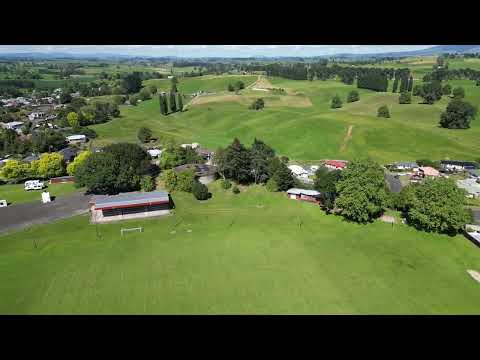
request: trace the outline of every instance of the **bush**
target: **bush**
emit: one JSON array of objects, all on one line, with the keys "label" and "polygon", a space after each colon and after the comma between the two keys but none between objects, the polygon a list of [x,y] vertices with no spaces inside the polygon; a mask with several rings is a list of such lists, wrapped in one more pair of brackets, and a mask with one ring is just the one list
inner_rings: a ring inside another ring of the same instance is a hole
[{"label": "bush", "polygon": [[399,97],[399,104],[410,104],[411,102],[411,94],[407,92],[402,92]]},{"label": "bush", "polygon": [[227,179],[223,179],[225,180],[222,180],[221,185],[223,189],[230,189],[232,186],[231,182]]},{"label": "bush", "polygon": [[463,88],[464,87],[457,87],[453,89],[452,93],[454,98],[457,99],[463,99],[465,96],[465,92]]},{"label": "bush", "polygon": [[149,175],[145,175],[141,178],[140,185],[142,191],[149,192],[155,190],[155,184],[151,176]]},{"label": "bush", "polygon": [[196,183],[195,176],[195,172],[192,170],[187,170],[177,174],[177,178],[175,190],[187,192],[192,192],[195,181]]},{"label": "bush", "polygon": [[353,90],[348,94],[347,101],[348,103],[353,102],[359,101],[359,93],[357,91]]},{"label": "bush", "polygon": [[113,97],[113,102],[117,105],[119,105],[124,104],[127,99],[127,97],[123,95],[117,95]]},{"label": "bush", "polygon": [[262,98],[258,98],[260,99],[255,100],[250,107],[250,109],[256,110],[260,110],[264,108],[264,100]]},{"label": "bush", "polygon": [[138,131],[137,136],[140,141],[145,143],[146,142],[150,141],[152,136],[152,132],[149,128],[143,127],[141,127]]},{"label": "bush", "polygon": [[335,95],[332,99],[331,104],[331,108],[333,109],[337,108],[341,108],[342,106],[342,102],[339,96],[337,95]]},{"label": "bush", "polygon": [[197,181],[196,180],[193,184],[192,188],[192,192],[196,199],[199,200],[206,200],[211,197],[211,195],[208,190],[207,186]]},{"label": "bush", "polygon": [[386,105],[382,105],[384,106],[379,107],[377,112],[377,116],[379,117],[390,118],[389,110],[387,106]]},{"label": "bush", "polygon": [[266,186],[267,191],[271,192],[275,192],[278,191],[278,186],[275,180],[272,178],[267,181]]},{"label": "bush", "polygon": [[232,192],[235,194],[239,194],[240,192],[239,188],[236,186],[235,185],[232,189]]},{"label": "bush", "polygon": [[150,89],[144,88],[140,91],[139,96],[142,101],[143,101],[147,100],[151,98],[151,94],[149,90]]}]

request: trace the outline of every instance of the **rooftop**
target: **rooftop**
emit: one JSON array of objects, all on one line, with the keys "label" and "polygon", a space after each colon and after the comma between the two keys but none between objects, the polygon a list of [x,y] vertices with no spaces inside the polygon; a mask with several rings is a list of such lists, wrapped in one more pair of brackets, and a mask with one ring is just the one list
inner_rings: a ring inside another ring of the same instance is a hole
[{"label": "rooftop", "polygon": [[287,191],[288,194],[302,195],[315,196],[319,196],[320,194],[320,192],[314,190],[302,189],[296,188],[292,188]]},{"label": "rooftop", "polygon": [[95,195],[91,198],[90,203],[94,205],[96,210],[101,209],[110,209],[143,205],[149,205],[161,203],[166,203],[170,201],[169,197],[169,193],[162,191],[154,191],[152,192],[139,192],[123,193],[116,195]]}]

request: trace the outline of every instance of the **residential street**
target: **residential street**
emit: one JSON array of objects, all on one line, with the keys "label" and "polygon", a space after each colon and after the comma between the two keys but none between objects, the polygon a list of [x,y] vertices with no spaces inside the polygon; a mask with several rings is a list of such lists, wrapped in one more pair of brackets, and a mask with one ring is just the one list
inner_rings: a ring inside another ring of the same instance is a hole
[{"label": "residential street", "polygon": [[90,197],[81,193],[77,193],[72,195],[63,197],[46,204],[38,202],[15,205],[0,209],[0,234],[13,230],[17,230],[37,224],[47,223],[59,219],[66,218],[88,212],[89,208],[88,204]]}]

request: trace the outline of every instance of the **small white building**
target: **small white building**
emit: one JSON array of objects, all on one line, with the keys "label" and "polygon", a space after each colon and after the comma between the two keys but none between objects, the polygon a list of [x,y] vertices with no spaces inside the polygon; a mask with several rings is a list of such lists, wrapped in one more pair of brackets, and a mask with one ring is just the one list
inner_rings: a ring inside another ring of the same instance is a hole
[{"label": "small white building", "polygon": [[32,121],[39,118],[43,118],[45,115],[45,113],[43,112],[33,112],[28,115],[29,120]]},{"label": "small white building", "polygon": [[195,149],[199,147],[201,145],[198,143],[193,143],[189,144],[181,144],[181,147],[184,148],[191,147],[189,148]]},{"label": "small white building", "polygon": [[21,132],[21,127],[22,127],[24,123],[20,121],[12,121],[14,122],[4,123],[0,123],[1,124],[3,128],[13,130],[17,132],[19,135]]},{"label": "small white building", "polygon": [[81,134],[79,135],[75,135],[67,136],[66,139],[69,144],[84,143],[85,143],[87,139],[85,135]]},{"label": "small white building", "polygon": [[480,196],[480,184],[476,182],[478,181],[476,179],[468,178],[470,179],[458,180],[457,181],[457,186],[462,189],[464,189],[467,193],[467,197],[474,198],[479,198]]},{"label": "small white building", "polygon": [[157,158],[161,155],[162,151],[163,150],[157,149],[149,149],[148,151],[147,149],[148,154],[153,158]]},{"label": "small white building", "polygon": [[288,167],[294,176],[298,178],[308,178],[309,174],[309,173],[307,170],[302,167],[298,165],[289,165]]}]

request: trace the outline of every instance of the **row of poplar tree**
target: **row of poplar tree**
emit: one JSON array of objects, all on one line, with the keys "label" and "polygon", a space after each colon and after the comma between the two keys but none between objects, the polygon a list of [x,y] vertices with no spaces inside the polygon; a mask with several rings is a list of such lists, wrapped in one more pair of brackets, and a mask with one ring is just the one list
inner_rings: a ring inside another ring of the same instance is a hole
[{"label": "row of poplar tree", "polygon": [[176,84],[177,84],[177,80],[174,76],[172,79],[172,83],[170,91],[168,94],[165,92],[160,92],[159,96],[160,112],[161,114],[165,115],[179,111],[183,111],[183,95],[178,92]]}]

